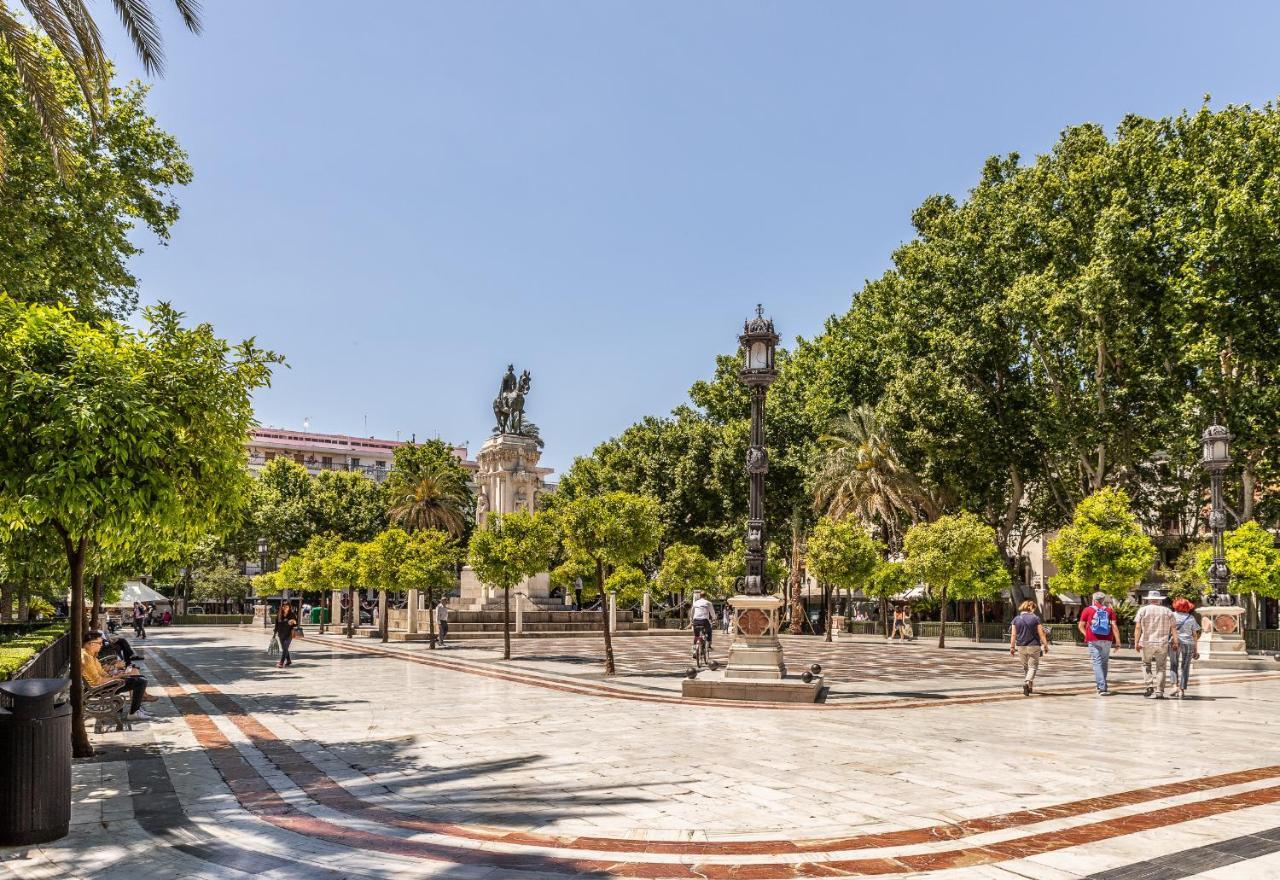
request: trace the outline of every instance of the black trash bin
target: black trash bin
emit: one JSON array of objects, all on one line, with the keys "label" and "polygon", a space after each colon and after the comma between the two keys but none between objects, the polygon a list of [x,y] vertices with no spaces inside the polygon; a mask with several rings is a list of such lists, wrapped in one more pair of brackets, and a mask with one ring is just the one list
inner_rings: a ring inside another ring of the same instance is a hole
[{"label": "black trash bin", "polygon": [[71,707],[67,699],[69,679],[27,679],[0,683],[0,756],[4,757],[0,770],[0,845],[22,845],[52,841],[68,835],[71,801]]}]

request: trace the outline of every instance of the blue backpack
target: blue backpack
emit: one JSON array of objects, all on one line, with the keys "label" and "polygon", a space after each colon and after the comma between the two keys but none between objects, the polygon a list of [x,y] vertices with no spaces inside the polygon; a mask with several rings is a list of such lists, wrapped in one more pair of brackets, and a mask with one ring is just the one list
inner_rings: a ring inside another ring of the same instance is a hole
[{"label": "blue backpack", "polygon": [[1111,626],[1110,621],[1109,610],[1104,607],[1099,607],[1092,618],[1090,627],[1091,631],[1095,636],[1102,637],[1106,637],[1110,635]]}]

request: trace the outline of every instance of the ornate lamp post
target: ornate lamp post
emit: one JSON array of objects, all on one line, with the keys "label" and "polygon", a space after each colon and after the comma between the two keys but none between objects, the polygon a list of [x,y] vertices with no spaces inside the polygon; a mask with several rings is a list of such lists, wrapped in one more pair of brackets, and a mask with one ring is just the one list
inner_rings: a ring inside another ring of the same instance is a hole
[{"label": "ornate lamp post", "polygon": [[1225,427],[1215,424],[1207,428],[1202,435],[1203,455],[1201,465],[1209,472],[1211,487],[1211,510],[1208,523],[1212,534],[1212,560],[1207,579],[1214,594],[1214,603],[1221,605],[1229,604],[1228,588],[1230,575],[1224,552],[1223,536],[1226,525],[1226,513],[1224,508],[1222,487],[1224,471],[1232,464],[1230,457],[1230,443],[1232,436]]},{"label": "ornate lamp post", "polygon": [[1202,435],[1202,465],[1210,475],[1211,491],[1211,508],[1208,522],[1212,536],[1212,560],[1207,578],[1214,595],[1210,603],[1200,607],[1202,633],[1197,644],[1201,667],[1254,668],[1257,661],[1249,661],[1241,629],[1242,607],[1232,604],[1229,593],[1230,573],[1225,557],[1223,537],[1226,526],[1226,512],[1223,501],[1223,473],[1231,466],[1230,443],[1232,436],[1225,427],[1215,424],[1207,428]]},{"label": "ornate lamp post", "polygon": [[757,306],[755,317],[746,320],[739,340],[742,359],[739,378],[751,390],[751,420],[750,439],[745,462],[750,484],[748,519],[745,540],[745,576],[740,579],[741,591],[729,599],[733,618],[733,633],[724,677],[720,680],[698,680],[698,671],[691,668],[683,685],[683,695],[691,697],[786,702],[814,702],[821,692],[820,668],[816,664],[800,678],[787,678],[779,634],[780,611],[784,600],[768,591],[765,575],[766,524],[764,506],[764,480],[769,466],[765,442],[765,401],[768,387],[776,380],[775,353],[779,338],[771,319],[765,318],[762,306]]},{"label": "ornate lamp post", "polygon": [[746,571],[743,593],[750,596],[764,595],[765,589],[765,553],[766,527],[764,511],[764,481],[768,468],[764,426],[766,390],[778,378],[774,360],[778,337],[771,319],[764,317],[762,306],[758,304],[755,317],[746,321],[739,342],[743,360],[740,375],[741,381],[751,390],[751,418],[750,439],[746,459],[746,467],[750,480],[749,510],[746,537]]}]

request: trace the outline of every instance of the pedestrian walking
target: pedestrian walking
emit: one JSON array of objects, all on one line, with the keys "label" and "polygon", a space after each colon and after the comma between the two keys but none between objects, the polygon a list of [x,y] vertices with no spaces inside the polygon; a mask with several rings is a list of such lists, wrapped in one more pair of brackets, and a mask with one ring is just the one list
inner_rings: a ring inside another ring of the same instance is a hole
[{"label": "pedestrian walking", "polygon": [[1174,616],[1174,652],[1169,655],[1174,687],[1174,697],[1181,700],[1184,696],[1189,683],[1189,675],[1192,661],[1199,658],[1196,642],[1201,626],[1193,614],[1194,605],[1187,598],[1179,598],[1173,602]]},{"label": "pedestrian walking", "polygon": [[1105,604],[1107,597],[1103,592],[1094,592],[1092,604],[1081,613],[1077,628],[1083,636],[1089,653],[1098,696],[1106,696],[1110,694],[1108,684],[1109,661],[1112,650],[1118,641],[1116,634],[1118,627],[1114,609]]},{"label": "pedestrian walking", "polygon": [[438,633],[438,647],[444,647],[448,629],[449,618],[448,597],[446,596],[441,598],[434,611],[436,618]]},{"label": "pedestrian walking", "polygon": [[1049,650],[1047,634],[1039,617],[1035,613],[1035,602],[1028,600],[1019,605],[1019,614],[1012,622],[1010,632],[1010,655],[1019,657],[1024,672],[1023,690],[1024,696],[1030,696],[1034,688],[1034,680],[1038,671],[1040,660]]},{"label": "pedestrian walking", "polygon": [[292,665],[290,650],[291,643],[299,626],[298,620],[290,602],[286,601],[281,604],[279,612],[274,628],[274,635],[280,646],[280,658],[277,664],[278,669]]},{"label": "pedestrian walking", "polygon": [[1144,671],[1144,697],[1164,700],[1172,644],[1174,640],[1174,613],[1162,603],[1164,598],[1160,591],[1152,590],[1145,595],[1145,603],[1135,616],[1134,647],[1140,653]]},{"label": "pedestrian walking", "polygon": [[145,629],[146,611],[141,602],[135,602],[133,606],[132,615],[133,626],[136,638],[145,639],[146,635]]},{"label": "pedestrian walking", "polygon": [[914,641],[915,639],[913,628],[913,611],[909,608],[904,608],[902,622],[903,635],[905,641]]},{"label": "pedestrian walking", "polygon": [[726,602],[723,608],[722,615],[722,623],[723,631],[726,635],[730,632],[732,625],[732,615],[731,606]]}]

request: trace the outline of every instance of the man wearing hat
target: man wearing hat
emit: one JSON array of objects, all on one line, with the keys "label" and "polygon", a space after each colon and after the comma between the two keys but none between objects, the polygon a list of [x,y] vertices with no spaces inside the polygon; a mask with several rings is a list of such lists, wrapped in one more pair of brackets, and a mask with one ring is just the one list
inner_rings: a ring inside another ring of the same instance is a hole
[{"label": "man wearing hat", "polygon": [[[1171,649],[1176,650],[1174,638],[1174,616],[1171,610],[1163,604],[1164,597],[1159,591],[1151,590],[1146,594],[1143,607],[1138,611],[1135,619],[1134,646],[1140,652],[1144,670],[1145,696],[1149,698],[1163,699],[1166,685],[1169,653]],[[1159,676],[1158,687],[1155,678],[1157,670]]]}]

